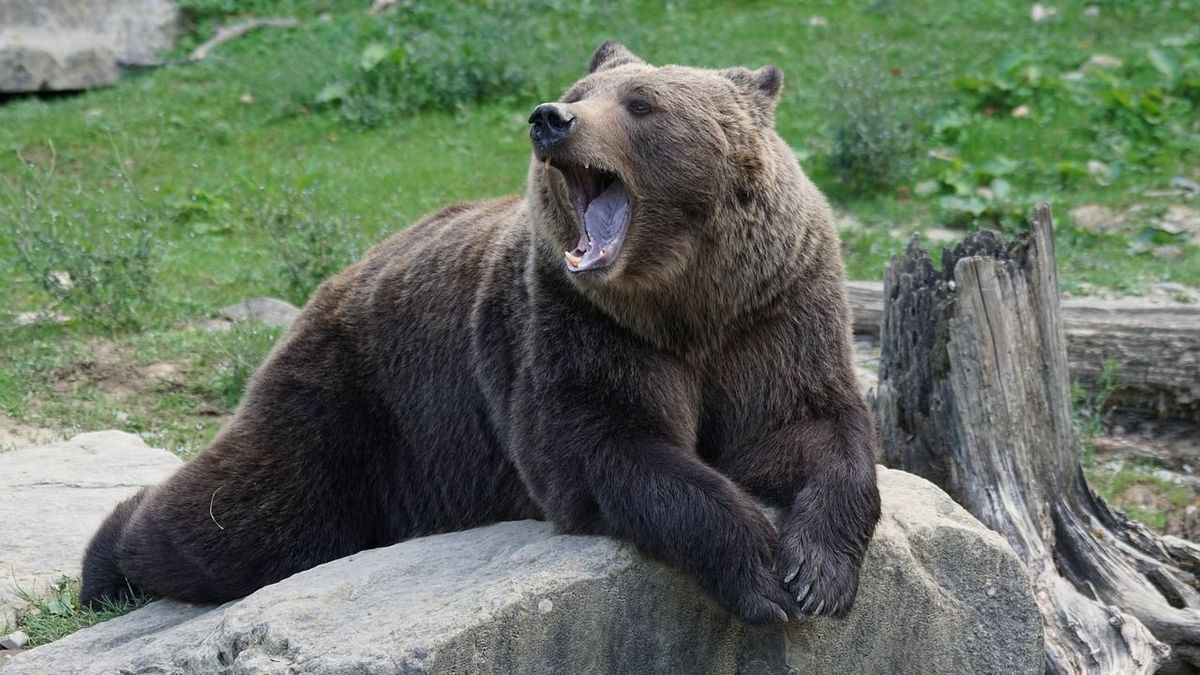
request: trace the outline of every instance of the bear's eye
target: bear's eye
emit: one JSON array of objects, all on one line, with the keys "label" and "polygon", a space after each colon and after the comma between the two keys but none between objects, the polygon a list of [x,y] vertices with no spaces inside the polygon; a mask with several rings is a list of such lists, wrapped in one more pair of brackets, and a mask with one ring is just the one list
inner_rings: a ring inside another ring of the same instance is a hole
[{"label": "bear's eye", "polygon": [[627,108],[630,113],[636,116],[643,116],[649,114],[652,110],[650,104],[643,100],[636,99],[627,103]]}]

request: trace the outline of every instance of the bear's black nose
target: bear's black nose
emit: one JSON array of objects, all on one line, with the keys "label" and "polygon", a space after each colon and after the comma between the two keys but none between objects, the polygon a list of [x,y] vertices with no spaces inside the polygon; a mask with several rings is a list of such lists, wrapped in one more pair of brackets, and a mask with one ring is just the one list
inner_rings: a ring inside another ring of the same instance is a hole
[{"label": "bear's black nose", "polygon": [[575,116],[569,111],[565,105],[558,103],[545,103],[538,106],[533,110],[529,119],[531,126],[530,137],[540,151],[548,151],[554,148],[574,130],[577,121]]}]

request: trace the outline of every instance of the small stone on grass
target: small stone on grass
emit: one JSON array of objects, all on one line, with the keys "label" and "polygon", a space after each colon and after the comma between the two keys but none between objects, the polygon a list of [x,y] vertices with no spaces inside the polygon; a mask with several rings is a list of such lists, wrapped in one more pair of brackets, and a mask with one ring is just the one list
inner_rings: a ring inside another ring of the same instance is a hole
[{"label": "small stone on grass", "polygon": [[6,650],[15,650],[22,649],[29,641],[28,635],[22,631],[18,630],[6,635],[0,637],[0,647]]}]

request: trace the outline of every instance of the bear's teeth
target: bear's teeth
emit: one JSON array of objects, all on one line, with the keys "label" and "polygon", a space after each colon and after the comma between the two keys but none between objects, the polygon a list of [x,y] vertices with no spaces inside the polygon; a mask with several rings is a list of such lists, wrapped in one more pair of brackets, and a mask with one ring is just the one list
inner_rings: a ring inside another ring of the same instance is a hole
[{"label": "bear's teeth", "polygon": [[582,262],[582,257],[575,255],[571,252],[564,252],[566,260],[571,267],[578,268]]}]

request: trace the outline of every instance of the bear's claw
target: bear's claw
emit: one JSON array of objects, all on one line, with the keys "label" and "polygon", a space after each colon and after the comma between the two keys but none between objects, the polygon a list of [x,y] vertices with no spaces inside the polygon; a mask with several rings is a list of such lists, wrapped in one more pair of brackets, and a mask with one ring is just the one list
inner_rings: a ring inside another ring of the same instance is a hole
[{"label": "bear's claw", "polygon": [[796,615],[798,606],[784,586],[780,583],[777,575],[765,564],[752,564],[747,565],[743,573],[727,577],[716,587],[711,589],[714,599],[747,623],[759,625],[773,623],[787,623],[790,619],[790,615]]},{"label": "bear's claw", "polygon": [[822,544],[808,533],[804,520],[790,517],[782,532],[776,553],[777,562],[776,569],[789,570],[782,583],[790,602],[792,614],[802,620],[823,616],[842,617],[852,604],[857,591],[859,563],[844,552]]},{"label": "bear's claw", "polygon": [[783,580],[785,584],[790,583],[798,574],[801,568],[801,564],[796,564],[788,574]]}]

